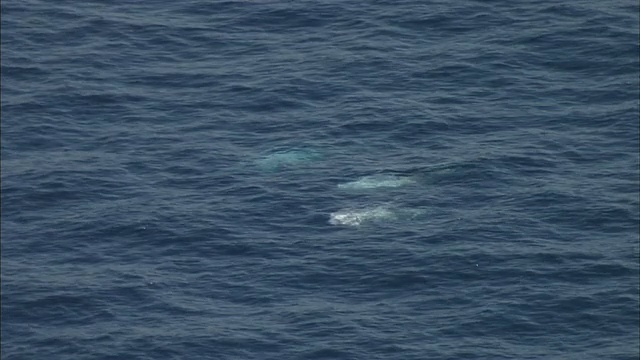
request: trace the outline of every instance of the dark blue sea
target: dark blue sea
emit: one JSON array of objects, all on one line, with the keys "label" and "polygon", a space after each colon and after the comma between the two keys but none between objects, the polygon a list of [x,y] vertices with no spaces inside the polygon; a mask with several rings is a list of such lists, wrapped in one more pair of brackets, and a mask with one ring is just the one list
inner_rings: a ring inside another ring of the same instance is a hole
[{"label": "dark blue sea", "polygon": [[234,359],[398,359],[638,359],[640,346],[639,137],[639,2],[630,0],[574,1],[392,1],[306,0],[200,1],[84,1],[2,0],[1,225],[1,359]]}]

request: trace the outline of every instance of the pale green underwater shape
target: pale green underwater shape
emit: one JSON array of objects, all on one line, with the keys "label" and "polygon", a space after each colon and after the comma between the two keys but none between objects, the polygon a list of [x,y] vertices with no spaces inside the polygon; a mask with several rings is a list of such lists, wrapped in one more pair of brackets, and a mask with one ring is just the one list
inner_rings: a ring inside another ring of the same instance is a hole
[{"label": "pale green underwater shape", "polygon": [[264,171],[277,171],[289,167],[300,166],[304,164],[322,159],[321,154],[316,151],[310,150],[289,150],[285,151],[281,151],[272,153],[261,158],[256,161],[256,164],[258,168]]}]

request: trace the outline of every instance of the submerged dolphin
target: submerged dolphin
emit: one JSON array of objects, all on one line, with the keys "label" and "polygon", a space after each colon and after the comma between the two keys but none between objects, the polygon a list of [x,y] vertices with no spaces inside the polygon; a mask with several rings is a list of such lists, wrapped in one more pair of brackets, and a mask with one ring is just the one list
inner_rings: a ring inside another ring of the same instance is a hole
[{"label": "submerged dolphin", "polygon": [[352,190],[361,190],[381,188],[395,188],[416,183],[416,181],[410,177],[393,175],[379,174],[377,175],[365,176],[355,181],[339,184],[337,188]]}]

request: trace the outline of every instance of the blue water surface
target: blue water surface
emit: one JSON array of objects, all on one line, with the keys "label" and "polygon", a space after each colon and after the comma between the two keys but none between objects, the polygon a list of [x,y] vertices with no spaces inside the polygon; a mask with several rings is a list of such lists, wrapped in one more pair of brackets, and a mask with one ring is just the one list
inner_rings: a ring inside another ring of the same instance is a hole
[{"label": "blue water surface", "polygon": [[2,2],[2,359],[581,359],[637,359],[639,355],[639,107],[638,2],[626,1],[303,1],[69,1],[17,0]]}]

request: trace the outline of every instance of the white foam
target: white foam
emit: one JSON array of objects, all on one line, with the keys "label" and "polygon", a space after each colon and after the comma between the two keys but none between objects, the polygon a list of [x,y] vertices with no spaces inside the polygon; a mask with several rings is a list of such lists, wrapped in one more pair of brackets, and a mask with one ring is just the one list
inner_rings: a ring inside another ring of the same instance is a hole
[{"label": "white foam", "polygon": [[365,222],[373,221],[377,220],[395,218],[395,213],[388,208],[381,206],[361,209],[344,209],[330,214],[329,223],[335,225],[341,225],[358,226]]},{"label": "white foam", "polygon": [[367,223],[373,223],[393,221],[413,220],[420,217],[425,214],[425,210],[417,208],[399,208],[383,205],[385,206],[374,206],[362,208],[352,208],[344,209],[331,213],[330,216],[329,223],[333,225],[337,225],[358,226]]}]

